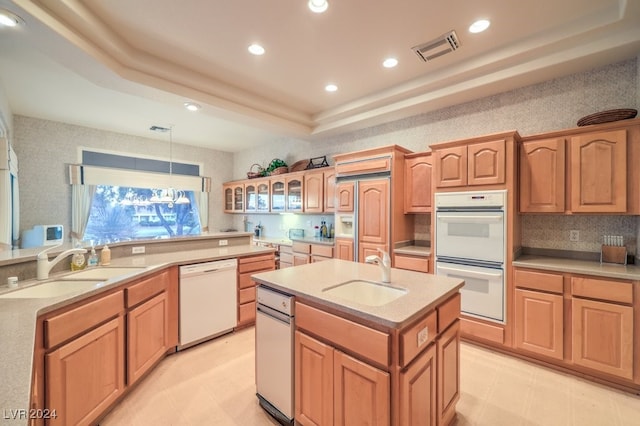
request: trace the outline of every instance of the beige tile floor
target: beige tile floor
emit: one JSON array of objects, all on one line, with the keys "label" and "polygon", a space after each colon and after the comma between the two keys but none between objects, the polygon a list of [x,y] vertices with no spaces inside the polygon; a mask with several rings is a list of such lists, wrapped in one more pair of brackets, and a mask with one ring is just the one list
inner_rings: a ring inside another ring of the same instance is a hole
[{"label": "beige tile floor", "polygon": [[[640,426],[640,397],[586,381],[570,375],[560,373],[508,356],[469,344],[461,343],[461,396],[457,408],[457,426],[477,425],[496,426],[569,426]],[[112,410],[99,425],[103,426],[130,425],[209,425],[224,426],[277,425],[259,406],[255,396],[254,373],[254,328],[250,329],[224,336],[168,357],[128,395],[126,399]]]}]

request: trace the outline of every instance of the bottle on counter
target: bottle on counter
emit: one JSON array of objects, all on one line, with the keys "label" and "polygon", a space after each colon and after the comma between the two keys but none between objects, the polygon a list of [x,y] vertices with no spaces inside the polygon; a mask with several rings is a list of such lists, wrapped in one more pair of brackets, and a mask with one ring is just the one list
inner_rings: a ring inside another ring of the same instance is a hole
[{"label": "bottle on counter", "polygon": [[333,224],[330,224],[329,231],[329,238],[333,239],[335,236],[335,232]]},{"label": "bottle on counter", "polygon": [[321,223],[321,237],[323,238],[327,238],[327,229],[326,222],[323,220]]},{"label": "bottle on counter", "polygon": [[99,259],[94,247],[92,247],[87,263],[87,267],[89,267],[89,268],[98,266],[99,263]]},{"label": "bottle on counter", "polygon": [[[86,268],[86,261],[85,257],[83,253],[74,253],[71,259],[71,263],[70,267],[72,271],[76,271],[81,270]],[[76,244],[76,248],[82,248],[80,244]]]},{"label": "bottle on counter", "polygon": [[105,244],[101,252],[100,259],[100,265],[105,266],[110,264],[111,258],[111,252],[108,246],[106,245]]}]

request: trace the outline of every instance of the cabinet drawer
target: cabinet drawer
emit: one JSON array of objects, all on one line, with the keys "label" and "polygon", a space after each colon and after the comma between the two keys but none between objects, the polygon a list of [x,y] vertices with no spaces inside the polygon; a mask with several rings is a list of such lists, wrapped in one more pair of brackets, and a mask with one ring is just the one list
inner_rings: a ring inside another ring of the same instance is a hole
[{"label": "cabinet drawer", "polygon": [[279,251],[282,256],[282,253],[289,253],[289,254],[293,252],[292,246],[279,245]]},{"label": "cabinet drawer", "polygon": [[319,262],[322,261],[331,260],[332,258],[322,256],[312,255],[311,258],[311,263]]},{"label": "cabinet drawer", "polygon": [[572,295],[584,297],[628,304],[633,304],[633,287],[631,282],[617,281],[583,277],[572,277],[571,280]]},{"label": "cabinet drawer", "polygon": [[563,292],[563,276],[558,274],[549,273],[525,270],[515,269],[514,277],[515,279],[515,286],[519,288],[524,288],[548,292],[562,294]]},{"label": "cabinet drawer", "polygon": [[256,302],[250,302],[243,304],[239,305],[239,310],[238,325],[244,325],[255,321],[256,311]]},{"label": "cabinet drawer", "polygon": [[44,345],[46,349],[53,347],[100,324],[113,317],[116,316],[124,310],[124,295],[122,289],[120,291],[62,313],[44,321]]},{"label": "cabinet drawer", "polygon": [[140,303],[160,293],[168,288],[169,280],[169,275],[168,271],[166,271],[148,278],[132,285],[125,290],[126,296],[126,303],[127,307],[131,307]]},{"label": "cabinet drawer", "polygon": [[296,327],[317,336],[325,339],[336,346],[349,350],[353,353],[358,354],[370,361],[374,362],[381,366],[388,367],[390,361],[389,352],[390,340],[388,334],[320,310],[301,303],[296,302],[295,307],[296,311]]},{"label": "cabinet drawer", "polygon": [[273,254],[275,253],[267,253],[267,254],[251,256],[249,257],[244,257],[238,258],[238,264],[240,265],[244,265],[257,262],[268,260],[273,260],[275,255]]},{"label": "cabinet drawer", "polygon": [[239,289],[243,289],[253,287],[255,287],[255,283],[251,278],[252,273],[244,273],[246,274],[241,274],[239,275],[238,286]]},{"label": "cabinet drawer", "polygon": [[452,297],[437,308],[438,316],[438,333],[441,333],[460,317],[461,303],[461,297],[460,293],[458,293]]},{"label": "cabinet drawer", "polygon": [[401,367],[404,367],[410,363],[422,349],[426,348],[430,342],[432,342],[437,334],[437,312],[434,310],[415,324],[407,328],[401,332],[400,341],[400,357]]},{"label": "cabinet drawer", "polygon": [[240,289],[239,292],[239,298],[238,300],[240,304],[242,304],[255,301],[256,295],[256,288],[257,287],[253,286],[252,287]]},{"label": "cabinet drawer", "polygon": [[311,254],[314,255],[331,258],[333,257],[333,246],[323,245],[317,245],[313,244],[315,245],[311,245]]},{"label": "cabinet drawer", "polygon": [[301,253],[310,254],[311,252],[311,244],[298,242],[293,242],[292,249],[293,252],[297,253]]},{"label": "cabinet drawer", "polygon": [[405,269],[420,272],[429,273],[429,258],[425,257],[421,257],[407,256],[395,254],[394,257],[395,263],[394,267],[401,269]]},{"label": "cabinet drawer", "polygon": [[267,260],[262,260],[246,264],[240,264],[238,268],[238,272],[241,273],[261,271],[270,270],[274,269],[275,265],[275,257],[271,255],[271,259]]},{"label": "cabinet drawer", "polygon": [[292,264],[293,262],[293,255],[290,253],[282,253],[281,251],[280,256],[280,263],[287,263]]}]

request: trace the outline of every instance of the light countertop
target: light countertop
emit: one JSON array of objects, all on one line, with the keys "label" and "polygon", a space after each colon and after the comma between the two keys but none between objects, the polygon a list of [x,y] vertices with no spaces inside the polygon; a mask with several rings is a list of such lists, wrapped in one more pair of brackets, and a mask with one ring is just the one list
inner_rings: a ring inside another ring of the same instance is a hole
[{"label": "light countertop", "polygon": [[[36,325],[38,316],[99,293],[107,291],[139,277],[171,266],[210,261],[273,252],[272,248],[257,247],[251,244],[225,247],[194,250],[185,250],[168,253],[131,256],[112,260],[110,267],[143,267],[140,272],[128,275],[124,278],[113,278],[107,281],[100,287],[84,292],[78,292],[51,298],[29,299],[14,299],[8,298],[0,299],[0,362],[3,372],[0,387],[0,408],[6,413],[13,413],[21,409],[28,410],[29,406]],[[31,280],[20,283],[19,289],[46,281]],[[11,425],[27,425],[28,419],[11,419]],[[52,275],[50,279],[58,279],[70,271],[60,274]],[[6,287],[0,287],[0,294],[10,290]]]},{"label": "light countertop", "polygon": [[255,274],[251,277],[259,283],[296,296],[321,304],[362,319],[367,322],[374,322],[390,328],[400,328],[432,309],[458,291],[463,284],[463,280],[440,277],[434,275],[392,268],[391,273],[391,286],[407,289],[408,293],[382,306],[369,306],[345,299],[323,292],[324,289],[352,280],[380,281],[381,277],[380,266],[334,259],[325,261],[303,265],[296,267]]},{"label": "light countertop", "polygon": [[524,255],[517,258],[512,264],[515,267],[521,267],[551,271],[591,275],[617,279],[636,280],[640,280],[640,266],[636,265],[602,264],[596,261],[570,259],[536,255]]},{"label": "light countertop", "polygon": [[253,240],[255,242],[261,242],[280,245],[291,246],[295,242],[302,242],[311,244],[334,245],[334,239],[330,238],[308,237],[295,237],[290,239],[273,237],[260,237],[258,238],[254,237]]}]

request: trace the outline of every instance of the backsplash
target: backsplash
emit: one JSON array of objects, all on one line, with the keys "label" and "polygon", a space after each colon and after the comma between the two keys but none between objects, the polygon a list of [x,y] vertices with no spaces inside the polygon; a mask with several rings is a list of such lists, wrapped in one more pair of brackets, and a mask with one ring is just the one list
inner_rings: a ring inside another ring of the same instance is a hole
[{"label": "backsplash", "polygon": [[[639,234],[640,217],[636,216],[572,215],[531,215],[527,214],[521,216],[522,222],[522,246],[527,247],[588,252],[600,252],[600,248],[603,241],[603,235],[623,235],[628,252],[637,256],[637,241]],[[570,230],[579,230],[579,241],[575,242],[569,240]]]}]

